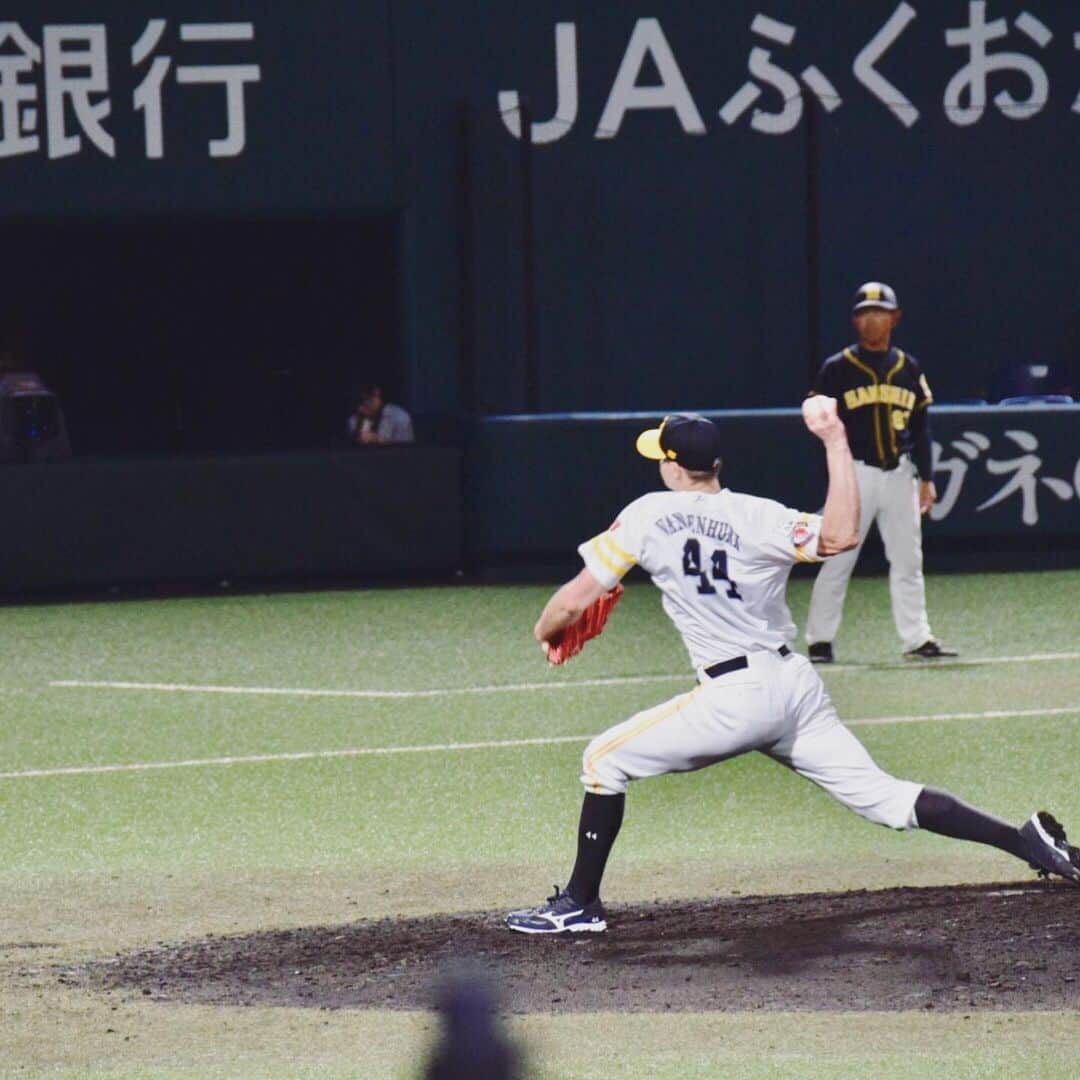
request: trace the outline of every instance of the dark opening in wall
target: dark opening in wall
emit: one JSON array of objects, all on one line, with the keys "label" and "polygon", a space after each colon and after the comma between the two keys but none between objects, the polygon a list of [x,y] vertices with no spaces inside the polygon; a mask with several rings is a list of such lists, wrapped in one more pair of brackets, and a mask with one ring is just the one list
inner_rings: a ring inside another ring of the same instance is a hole
[{"label": "dark opening in wall", "polygon": [[399,329],[397,216],[239,220],[185,220],[93,223],[21,222],[0,226],[5,253],[0,310],[0,345],[17,364],[39,372],[63,402],[75,456],[179,452],[248,452],[343,445],[355,386],[366,379],[379,380],[395,400],[404,396]]}]

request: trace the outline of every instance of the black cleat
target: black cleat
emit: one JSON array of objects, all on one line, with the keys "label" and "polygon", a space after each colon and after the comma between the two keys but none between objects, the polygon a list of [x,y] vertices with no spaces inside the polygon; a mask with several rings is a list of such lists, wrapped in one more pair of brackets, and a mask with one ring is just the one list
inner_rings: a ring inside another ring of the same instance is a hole
[{"label": "black cleat", "polygon": [[817,664],[830,664],[834,662],[834,656],[831,642],[816,642],[810,644],[808,650],[808,655],[811,662]]},{"label": "black cleat", "polygon": [[958,652],[943,645],[935,639],[931,638],[918,647],[904,652],[905,659],[936,659],[958,657]]},{"label": "black cleat", "polygon": [[556,886],[554,895],[550,897],[544,905],[535,908],[514,910],[508,914],[505,921],[509,929],[528,934],[546,934],[590,932],[603,932],[606,928],[605,914],[599,898],[586,905],[581,904]]},{"label": "black cleat", "polygon": [[1020,833],[1026,844],[1026,859],[1042,878],[1055,874],[1063,877],[1080,886],[1080,849],[1068,843],[1065,830],[1049,812],[1039,811],[1020,827]]}]

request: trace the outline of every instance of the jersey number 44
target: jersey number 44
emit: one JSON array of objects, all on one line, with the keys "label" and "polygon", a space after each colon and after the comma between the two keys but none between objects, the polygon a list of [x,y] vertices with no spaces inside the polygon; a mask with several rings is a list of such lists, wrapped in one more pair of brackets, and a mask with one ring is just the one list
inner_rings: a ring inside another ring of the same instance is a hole
[{"label": "jersey number 44", "polygon": [[[683,548],[683,572],[688,576],[695,576],[699,578],[697,589],[698,594],[714,594],[718,591],[712,582],[727,584],[726,594],[729,598],[741,600],[736,584],[728,577],[727,554],[721,547],[713,550],[708,566],[703,565],[701,546],[697,539],[689,538]],[[712,581],[710,581],[710,568]]]}]

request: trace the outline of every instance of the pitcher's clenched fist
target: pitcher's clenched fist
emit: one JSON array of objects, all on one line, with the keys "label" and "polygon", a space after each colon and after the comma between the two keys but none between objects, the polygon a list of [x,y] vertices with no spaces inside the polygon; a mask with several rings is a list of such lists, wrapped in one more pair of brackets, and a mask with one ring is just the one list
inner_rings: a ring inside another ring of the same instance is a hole
[{"label": "pitcher's clenched fist", "polygon": [[839,419],[837,402],[835,398],[823,395],[815,395],[803,400],[802,411],[807,428],[826,444],[837,441],[846,441],[846,432],[843,422]]}]

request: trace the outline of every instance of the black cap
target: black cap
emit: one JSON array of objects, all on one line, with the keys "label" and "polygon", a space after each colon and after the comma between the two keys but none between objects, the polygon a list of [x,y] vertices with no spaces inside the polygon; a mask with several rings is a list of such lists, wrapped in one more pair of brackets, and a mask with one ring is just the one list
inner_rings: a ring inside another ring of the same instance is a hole
[{"label": "black cap", "polygon": [[884,283],[871,281],[863,284],[857,291],[854,298],[852,310],[853,314],[861,310],[872,308],[879,308],[890,311],[900,310],[895,292],[890,286]]},{"label": "black cap", "polygon": [[652,460],[670,460],[692,471],[710,471],[720,464],[720,434],[715,425],[708,419],[695,415],[672,415],[665,418],[659,427],[647,430],[637,437],[636,449],[643,456]]}]

